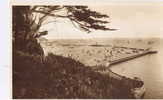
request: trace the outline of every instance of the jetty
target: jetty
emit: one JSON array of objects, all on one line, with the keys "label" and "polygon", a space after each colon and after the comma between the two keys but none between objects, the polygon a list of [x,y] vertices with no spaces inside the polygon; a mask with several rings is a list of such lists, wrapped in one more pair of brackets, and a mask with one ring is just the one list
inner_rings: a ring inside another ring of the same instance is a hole
[{"label": "jetty", "polygon": [[109,66],[113,65],[124,62],[130,60],[134,59],[135,58],[136,58],[150,54],[154,54],[158,52],[157,51],[153,51],[148,49],[144,51],[144,52],[136,54],[133,55],[128,57],[122,58],[115,60],[114,60],[110,62],[109,61]]},{"label": "jetty", "polygon": [[[121,58],[114,60],[108,63],[110,64],[106,66],[101,68],[100,67],[95,69],[96,70],[99,72],[107,74],[109,74],[110,78],[111,78],[111,82],[116,85],[116,83],[118,87],[119,83],[118,85],[117,82],[123,84],[125,84],[124,87],[128,87],[129,88],[125,90],[128,91],[132,94],[133,98],[134,98],[138,99],[143,98],[144,94],[145,94],[145,90],[144,83],[141,79],[137,77],[131,78],[129,78],[125,76],[120,75],[114,72],[110,69],[111,66],[117,64],[127,61],[143,56],[150,54],[154,54],[158,52],[157,51],[153,51],[153,50],[146,49],[145,51],[144,49],[144,52],[132,55],[132,56]],[[121,88],[120,86],[119,88]]]}]

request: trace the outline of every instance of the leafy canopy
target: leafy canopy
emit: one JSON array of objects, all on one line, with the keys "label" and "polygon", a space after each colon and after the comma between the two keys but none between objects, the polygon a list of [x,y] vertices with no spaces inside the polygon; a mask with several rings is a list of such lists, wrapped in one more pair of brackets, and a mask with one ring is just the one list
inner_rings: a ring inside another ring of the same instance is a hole
[{"label": "leafy canopy", "polygon": [[[55,18],[59,17],[60,18],[66,18],[70,20],[74,26],[75,27],[83,31],[85,31],[89,33],[90,31],[91,33],[91,29],[98,30],[104,30],[104,31],[108,30],[112,31],[116,29],[112,29],[105,26],[107,25],[105,24],[110,23],[106,20],[104,19],[109,18],[109,16],[105,14],[102,14],[98,12],[90,10],[88,7],[89,6],[34,6],[32,7],[31,8],[31,12],[38,13],[42,14],[42,15],[39,19],[38,23],[37,24],[38,27],[41,27],[42,24],[48,16],[54,17]],[[65,12],[65,14],[60,14],[57,12],[64,10]]]}]

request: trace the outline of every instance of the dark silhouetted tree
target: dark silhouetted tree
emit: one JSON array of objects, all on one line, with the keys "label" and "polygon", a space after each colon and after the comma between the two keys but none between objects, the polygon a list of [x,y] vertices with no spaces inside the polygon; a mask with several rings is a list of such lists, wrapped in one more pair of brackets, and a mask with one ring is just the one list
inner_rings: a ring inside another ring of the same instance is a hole
[{"label": "dark silhouetted tree", "polygon": [[[22,49],[26,49],[27,44],[32,40],[36,42],[37,41],[36,38],[40,37],[40,36],[48,34],[47,30],[43,31],[44,32],[39,32],[40,27],[41,27],[46,20],[46,19],[50,17],[55,18],[65,18],[70,20],[74,26],[80,30],[88,32],[88,33],[92,31],[90,30],[105,30],[103,31],[109,30],[111,31],[116,29],[112,29],[105,26],[107,25],[105,24],[110,23],[105,19],[110,17],[108,15],[99,13],[100,12],[93,11],[86,6],[60,6],[56,5],[58,6],[13,6],[13,41],[17,48]],[[64,11],[64,13],[58,13],[62,11]]]}]

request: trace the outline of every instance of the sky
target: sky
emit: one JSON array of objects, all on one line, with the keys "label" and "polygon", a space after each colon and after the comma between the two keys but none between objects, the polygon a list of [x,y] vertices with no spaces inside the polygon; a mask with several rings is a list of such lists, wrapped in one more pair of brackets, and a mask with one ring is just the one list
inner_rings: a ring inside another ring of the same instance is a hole
[{"label": "sky", "polygon": [[[111,2],[110,1],[118,2],[117,3],[101,5],[102,4],[95,6],[90,5],[91,9],[94,10],[100,11],[100,12],[108,14],[110,17],[109,21],[112,21],[109,25],[110,27],[119,29],[118,31],[112,32],[108,31],[108,32],[99,31],[93,32],[89,34],[80,31],[74,28],[69,22],[65,22],[59,23],[57,25],[57,29],[55,24],[53,24],[49,25],[43,28],[48,29],[49,29],[49,35],[45,36],[48,38],[82,38],[103,37],[123,37],[127,36],[134,37],[138,36],[141,37],[145,36],[148,37],[152,35],[157,36],[161,35],[163,38],[162,34],[163,30],[162,26],[163,22],[162,16],[163,14],[163,8],[160,4],[154,3],[156,4],[142,4],[142,3],[137,5],[133,4],[118,4],[119,1],[129,1],[127,0],[68,0],[65,2],[66,0],[52,0],[51,4],[57,4],[53,1],[67,3],[68,4],[74,4],[71,2],[76,2],[76,4],[81,4],[78,2],[84,2],[93,1],[93,4],[98,4],[100,3],[96,1],[104,2],[105,1]],[[12,33],[11,22],[11,5],[16,4],[16,6],[20,2],[24,2],[26,1],[26,3],[20,3],[20,5],[36,4],[34,2],[38,2],[42,4],[42,5],[47,4],[49,4],[49,0],[1,0],[0,7],[0,9],[5,9],[4,13],[3,11],[3,16],[0,16],[1,24],[0,23],[1,29],[1,33],[0,45],[2,46],[0,54],[1,56],[0,61],[1,59],[0,66],[0,80],[1,78],[0,87],[0,99],[3,100],[9,100],[11,97],[11,80],[12,73],[11,66],[12,65],[11,60],[12,56],[11,51],[12,46],[11,45],[12,40],[11,37]],[[148,2],[150,1],[154,2],[161,1],[163,0],[129,0],[132,1],[144,1]],[[48,1],[46,2],[39,2],[41,1]],[[139,5],[143,5],[140,8]],[[27,3],[31,1],[32,3]],[[15,2],[10,2],[13,1]]]},{"label": "sky", "polygon": [[[61,19],[57,19],[56,22],[48,24],[43,26],[42,29],[45,29],[49,31],[49,34],[46,36],[44,37],[49,38],[96,38],[123,37],[132,37],[130,38],[137,37],[161,37],[159,36],[163,37],[163,33],[162,35],[163,29],[163,4],[155,3],[135,3],[131,4],[127,3],[120,4],[116,3],[112,3],[113,4],[88,5],[90,9],[109,15],[110,17],[111,18],[107,19],[110,23],[106,25],[111,28],[118,29],[117,31],[93,31],[90,33],[89,34],[85,32],[81,31],[77,29],[71,24],[69,20]],[[52,20],[50,19],[49,19],[47,20]]]}]

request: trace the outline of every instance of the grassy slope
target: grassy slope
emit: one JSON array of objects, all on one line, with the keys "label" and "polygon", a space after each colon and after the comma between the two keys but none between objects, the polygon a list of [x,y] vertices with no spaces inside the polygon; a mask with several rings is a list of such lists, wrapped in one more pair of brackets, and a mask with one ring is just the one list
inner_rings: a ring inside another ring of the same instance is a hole
[{"label": "grassy slope", "polygon": [[104,75],[94,71],[88,67],[72,59],[54,55],[53,54],[49,54],[45,59],[44,57],[44,62],[41,62],[41,57],[32,55],[26,54],[22,52],[14,52],[13,59],[13,98],[130,98],[129,92],[126,86],[123,85],[121,81],[114,80],[109,77],[108,75]]}]

